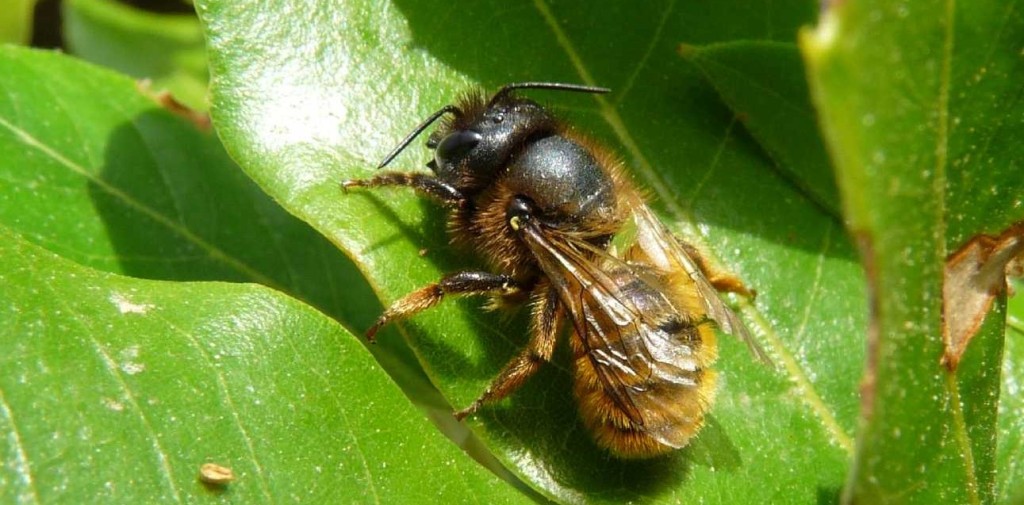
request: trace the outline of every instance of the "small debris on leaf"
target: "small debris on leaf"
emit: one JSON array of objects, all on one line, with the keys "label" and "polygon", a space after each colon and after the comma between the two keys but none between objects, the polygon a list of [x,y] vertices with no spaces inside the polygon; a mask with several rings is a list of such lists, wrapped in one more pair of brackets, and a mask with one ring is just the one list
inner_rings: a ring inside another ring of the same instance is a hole
[{"label": "small debris on leaf", "polygon": [[213,463],[206,463],[201,466],[199,477],[202,482],[210,485],[223,486],[232,482],[235,478],[233,471],[229,468]]}]

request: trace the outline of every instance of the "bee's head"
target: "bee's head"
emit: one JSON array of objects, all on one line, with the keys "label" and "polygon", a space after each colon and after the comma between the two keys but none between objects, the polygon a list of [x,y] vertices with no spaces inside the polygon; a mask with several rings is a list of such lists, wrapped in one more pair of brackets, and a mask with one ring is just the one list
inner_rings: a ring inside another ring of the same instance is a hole
[{"label": "bee's head", "polygon": [[463,101],[462,116],[456,116],[450,124],[435,131],[428,140],[427,147],[434,150],[434,160],[427,165],[435,171],[440,179],[453,183],[467,179],[487,179],[502,166],[514,150],[532,136],[542,136],[553,131],[555,127],[555,120],[543,107],[530,100],[499,92],[486,103],[471,99]]},{"label": "bee's head", "polygon": [[445,114],[450,114],[451,118],[430,136],[426,146],[434,150],[434,159],[427,164],[441,180],[460,186],[467,180],[486,180],[504,164],[512,152],[532,136],[552,131],[556,126],[554,118],[541,106],[533,101],[515,96],[512,91],[518,89],[549,89],[596,93],[605,93],[608,89],[568,84],[527,82],[506,85],[486,101],[478,95],[472,95],[461,100],[458,106],[448,105],[431,115],[385,158],[380,167],[387,164],[432,123]]}]

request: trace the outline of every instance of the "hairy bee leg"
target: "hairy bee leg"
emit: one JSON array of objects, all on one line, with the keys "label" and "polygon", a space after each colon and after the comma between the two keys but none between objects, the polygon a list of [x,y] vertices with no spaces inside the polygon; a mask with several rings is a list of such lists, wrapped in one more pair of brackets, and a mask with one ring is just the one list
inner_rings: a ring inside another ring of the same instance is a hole
[{"label": "hairy bee leg", "polygon": [[455,420],[461,420],[475,413],[485,404],[502,399],[517,389],[545,363],[550,361],[553,354],[562,315],[562,311],[555,289],[548,287],[543,290],[532,310],[532,327],[531,338],[527,347],[508,363],[480,397],[467,407],[454,413]]},{"label": "hairy bee leg", "polygon": [[449,207],[464,207],[468,201],[456,188],[428,174],[420,173],[385,172],[366,179],[351,179],[341,182],[342,189],[347,192],[350,187],[407,186]]},{"label": "hairy bee leg", "polygon": [[756,298],[756,291],[747,288],[743,282],[736,276],[717,271],[708,264],[698,250],[691,245],[677,238],[676,240],[689,256],[694,259],[697,265],[714,288],[720,292],[728,292],[751,298]]},{"label": "hairy bee leg", "polygon": [[518,292],[522,289],[511,276],[478,271],[463,271],[444,276],[439,282],[426,286],[407,295],[392,304],[366,333],[367,339],[374,342],[376,334],[380,328],[392,320],[407,317],[437,304],[448,294],[469,295],[511,295]]}]

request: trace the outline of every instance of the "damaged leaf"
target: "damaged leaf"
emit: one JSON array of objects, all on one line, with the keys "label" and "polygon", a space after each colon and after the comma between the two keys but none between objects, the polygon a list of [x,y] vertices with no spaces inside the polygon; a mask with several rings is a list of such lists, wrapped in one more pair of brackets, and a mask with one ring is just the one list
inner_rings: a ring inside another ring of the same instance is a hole
[{"label": "damaged leaf", "polygon": [[943,292],[944,314],[943,337],[946,348],[941,362],[952,371],[956,369],[967,346],[982,324],[996,296],[1005,291],[1008,269],[1017,270],[1024,255],[1024,222],[1016,224],[998,236],[982,234],[976,236],[949,257],[945,263]]}]

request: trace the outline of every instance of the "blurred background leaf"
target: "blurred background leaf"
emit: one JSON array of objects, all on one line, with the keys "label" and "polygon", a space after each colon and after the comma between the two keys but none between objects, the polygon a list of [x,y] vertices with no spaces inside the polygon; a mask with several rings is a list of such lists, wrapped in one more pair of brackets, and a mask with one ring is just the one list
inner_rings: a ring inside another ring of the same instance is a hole
[{"label": "blurred background leaf", "polygon": [[119,71],[137,78],[150,80],[153,90],[167,90],[178,100],[193,109],[204,111],[208,108],[206,97],[208,74],[204,40],[198,21],[194,14],[154,13],[138,9],[113,0],[67,0],[63,3],[64,35],[68,49],[74,54],[84,59]]},{"label": "blurred background leaf", "polygon": [[24,44],[28,43],[32,36],[33,10],[36,4],[36,0],[8,0],[5,7],[0,13],[0,43]]},{"label": "blurred background leaf", "polygon": [[[868,1],[838,5],[828,11],[814,30],[807,30],[800,39],[824,133],[835,163],[846,218],[867,267],[873,322],[868,338],[868,367],[863,391],[864,403],[856,460],[847,484],[847,499],[856,503],[877,503],[892,499],[925,502],[992,503],[997,489],[997,473],[1013,473],[1006,466],[997,471],[997,419],[1001,381],[998,373],[1004,352],[1005,304],[998,302],[955,371],[939,365],[942,354],[942,268],[948,256],[979,232],[998,234],[1011,224],[1024,220],[1024,179],[1019,176],[1024,134],[1024,74],[1019,45],[1024,35],[1024,15],[1010,4],[956,4],[938,1],[921,1],[896,4]],[[1019,424],[1020,411],[1011,414],[1003,423]]]},{"label": "blurred background leaf", "polygon": [[1024,466],[1021,462],[1019,456],[1024,450],[1024,408],[1024,392],[1019,378],[1024,374],[1024,304],[1024,282],[1019,279],[1010,284],[1016,295],[1008,299],[1006,334],[998,416],[998,436],[996,462],[997,475],[996,502],[1001,503],[1022,503],[1024,499]]}]

